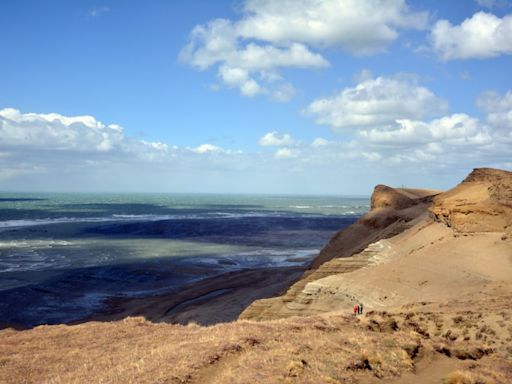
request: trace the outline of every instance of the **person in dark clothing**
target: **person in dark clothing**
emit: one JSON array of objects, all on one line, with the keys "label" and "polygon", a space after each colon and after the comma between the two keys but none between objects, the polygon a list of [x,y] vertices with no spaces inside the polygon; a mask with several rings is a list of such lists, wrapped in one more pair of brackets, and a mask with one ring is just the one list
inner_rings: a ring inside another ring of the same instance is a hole
[{"label": "person in dark clothing", "polygon": [[358,313],[361,314],[363,313],[363,305],[361,302],[358,307]]}]

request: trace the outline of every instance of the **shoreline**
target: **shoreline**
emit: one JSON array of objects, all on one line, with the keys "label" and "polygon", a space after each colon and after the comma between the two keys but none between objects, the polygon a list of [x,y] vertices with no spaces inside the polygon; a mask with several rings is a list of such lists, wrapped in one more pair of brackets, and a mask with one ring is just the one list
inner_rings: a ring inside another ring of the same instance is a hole
[{"label": "shoreline", "polygon": [[143,316],[147,321],[183,324],[194,323],[201,325],[209,325],[234,321],[255,300],[271,297],[282,294],[295,282],[300,279],[303,274],[307,269],[307,265],[293,267],[276,267],[238,270],[225,273],[190,283],[178,291],[158,295],[133,298],[115,297],[108,299],[105,303],[105,307],[92,315],[69,324],[79,324],[92,321],[117,321],[128,317]]}]

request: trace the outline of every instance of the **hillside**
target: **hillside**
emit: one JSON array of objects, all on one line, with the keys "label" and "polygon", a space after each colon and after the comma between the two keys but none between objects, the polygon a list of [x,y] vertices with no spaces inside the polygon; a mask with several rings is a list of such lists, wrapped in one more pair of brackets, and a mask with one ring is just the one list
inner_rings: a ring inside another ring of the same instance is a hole
[{"label": "hillside", "polygon": [[[373,191],[371,211],[352,226],[336,234],[321,252],[310,268],[283,296],[255,301],[241,315],[241,320],[205,327],[195,324],[183,325],[159,323],[132,317],[117,321],[92,322],[71,326],[42,326],[26,331],[0,330],[0,383],[74,382],[139,383],[429,383],[511,383],[512,376],[512,173],[493,169],[476,169],[460,184],[447,192],[392,188],[380,185]],[[358,316],[351,314],[354,303],[364,303],[366,314]]]},{"label": "hillside", "polygon": [[322,251],[310,270],[281,297],[256,301],[242,314],[240,318],[260,320],[341,310],[347,311],[356,303],[362,302],[371,308],[385,308],[423,300],[446,300],[462,295],[474,296],[480,294],[490,284],[501,281],[509,281],[512,274],[510,259],[512,252],[512,173],[493,169],[475,169],[461,184],[444,193],[425,190],[400,190],[380,185],[376,187],[372,197],[372,210],[354,225],[336,234]]}]

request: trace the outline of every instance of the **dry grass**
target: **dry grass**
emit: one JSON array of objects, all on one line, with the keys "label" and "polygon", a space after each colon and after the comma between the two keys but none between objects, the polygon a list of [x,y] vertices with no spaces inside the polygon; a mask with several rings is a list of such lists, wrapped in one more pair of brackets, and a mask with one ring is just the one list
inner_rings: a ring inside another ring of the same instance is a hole
[{"label": "dry grass", "polygon": [[317,316],[262,323],[245,321],[208,327],[153,324],[137,317],[111,323],[90,323],[74,326],[44,326],[22,332],[6,330],[0,332],[0,383],[70,383],[74,382],[115,383],[199,383],[208,378],[209,383],[287,382],[340,382],[356,377],[389,377],[411,370],[415,364],[409,353],[418,342],[418,337],[407,332],[395,334],[391,344],[385,334],[367,332],[350,324],[354,321],[336,316],[324,317]]},{"label": "dry grass", "polygon": [[458,370],[449,374],[448,377],[444,380],[444,384],[482,384],[486,383],[486,381],[482,381],[478,378],[472,373],[467,371],[462,371]]},{"label": "dry grass", "polygon": [[[506,384],[512,382],[512,365],[509,344],[505,340],[509,331],[494,335],[493,344],[489,341],[449,337],[456,329],[458,333],[484,331],[489,337],[504,316],[489,312],[482,314],[468,311],[464,314],[427,311],[420,312],[416,309],[405,312],[369,312],[365,317],[342,316],[334,314],[262,322],[240,321],[207,327],[190,324],[188,326],[150,323],[142,318],[131,318],[115,322],[94,322],[71,326],[44,326],[26,331],[0,330],[0,383],[186,383],[328,383],[363,382],[380,379],[383,383],[407,372],[414,372],[418,363],[429,360],[428,356],[440,354],[451,359],[460,370],[446,376],[445,383],[489,383]],[[439,337],[433,334],[434,329],[440,331]],[[506,317],[512,311],[506,309]]]}]

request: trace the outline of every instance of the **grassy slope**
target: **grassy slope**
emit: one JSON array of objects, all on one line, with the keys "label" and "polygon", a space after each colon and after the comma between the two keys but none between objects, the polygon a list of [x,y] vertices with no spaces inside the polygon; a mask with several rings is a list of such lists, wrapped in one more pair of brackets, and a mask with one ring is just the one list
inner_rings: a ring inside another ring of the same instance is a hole
[{"label": "grassy slope", "polygon": [[[472,379],[466,383],[509,383],[512,376],[512,315],[510,293],[497,286],[491,302],[448,302],[443,306],[426,303],[413,304],[394,312],[373,312],[361,317],[333,313],[328,315],[286,319],[267,322],[242,321],[206,327],[149,323],[141,318],[130,318],[123,321],[104,323],[91,322],[73,326],[42,326],[28,331],[0,330],[0,382],[7,383],[267,383],[293,382],[312,383],[379,382],[395,382],[397,375],[414,374],[414,382],[422,383],[421,377],[461,375]],[[479,311],[482,305],[486,306],[486,312]]]}]

